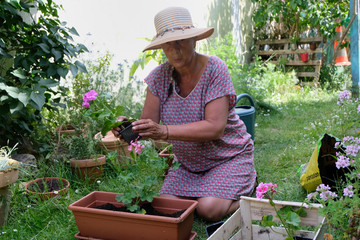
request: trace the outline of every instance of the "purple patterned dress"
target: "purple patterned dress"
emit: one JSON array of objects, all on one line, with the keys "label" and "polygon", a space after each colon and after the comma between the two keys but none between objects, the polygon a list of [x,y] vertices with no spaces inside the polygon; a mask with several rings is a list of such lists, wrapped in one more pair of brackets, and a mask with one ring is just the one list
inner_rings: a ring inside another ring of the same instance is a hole
[{"label": "purple patterned dress", "polygon": [[[169,125],[179,125],[204,120],[205,108],[206,104],[215,99],[228,95],[230,96],[229,114],[224,134],[220,139],[203,142],[191,142],[168,140],[173,146],[173,152],[181,165],[177,170],[171,169],[164,181],[160,193],[188,197],[213,197],[237,200],[243,195],[251,195],[255,184],[256,172],[254,168],[253,153],[254,147],[250,135],[246,131],[246,126],[235,112],[236,94],[226,64],[218,57],[210,56],[204,71],[196,86],[188,96],[184,98],[177,94],[177,87],[175,83],[170,84],[172,68],[168,61],[155,68],[145,79],[151,92],[161,100],[161,123]],[[168,97],[169,87],[173,87],[172,92]]]}]

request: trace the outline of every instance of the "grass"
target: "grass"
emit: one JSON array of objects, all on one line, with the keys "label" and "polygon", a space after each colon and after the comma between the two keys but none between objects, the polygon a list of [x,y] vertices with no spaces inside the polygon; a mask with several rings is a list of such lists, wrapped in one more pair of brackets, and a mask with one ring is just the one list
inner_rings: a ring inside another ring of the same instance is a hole
[{"label": "grass", "polygon": [[[258,181],[278,183],[278,190],[277,199],[292,201],[302,201],[307,194],[300,185],[297,169],[302,164],[308,162],[318,140],[325,132],[341,138],[350,131],[345,128],[346,123],[339,114],[339,108],[336,104],[338,94],[330,93],[319,90],[308,90],[304,89],[288,95],[284,94],[274,95],[269,101],[276,111],[261,110],[257,112],[255,134],[255,164],[258,175]],[[79,181],[71,171],[67,162],[53,159],[51,163],[52,167],[46,170],[48,175],[55,175],[68,179],[72,187],[66,196],[45,201],[40,201],[24,194],[24,183],[44,173],[44,169],[30,175],[22,174],[18,181],[11,186],[13,195],[8,223],[0,229],[0,239],[63,239],[74,239],[74,234],[78,232],[72,212],[67,209],[68,205],[95,190],[122,192],[122,187],[116,174],[116,167],[111,164],[107,164],[104,177],[101,182],[89,183]],[[195,216],[193,230],[198,234],[196,239],[207,239],[205,228],[209,223]],[[150,169],[143,174],[152,174]],[[47,168],[45,163],[41,168]]]}]

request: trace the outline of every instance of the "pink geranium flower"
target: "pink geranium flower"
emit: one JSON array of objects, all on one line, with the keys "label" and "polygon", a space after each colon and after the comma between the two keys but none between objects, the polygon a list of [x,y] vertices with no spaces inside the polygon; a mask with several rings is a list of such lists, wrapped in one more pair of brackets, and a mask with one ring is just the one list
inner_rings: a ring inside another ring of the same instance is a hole
[{"label": "pink geranium flower", "polygon": [[275,190],[276,186],[277,188],[277,184],[272,184],[271,182],[269,183],[265,183],[261,182],[256,189],[256,197],[260,199],[262,199],[267,193],[269,189],[271,194],[272,194],[278,191]]},{"label": "pink geranium flower", "polygon": [[84,94],[83,101],[87,101],[88,102],[94,100],[96,100],[96,98],[98,95],[98,93],[94,90],[90,90],[90,91]]}]

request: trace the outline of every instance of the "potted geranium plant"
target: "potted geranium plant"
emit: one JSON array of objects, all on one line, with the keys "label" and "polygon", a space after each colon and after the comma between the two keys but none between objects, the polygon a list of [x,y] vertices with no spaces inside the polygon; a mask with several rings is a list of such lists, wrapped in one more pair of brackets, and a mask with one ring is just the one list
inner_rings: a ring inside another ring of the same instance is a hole
[{"label": "potted geranium plant", "polygon": [[[79,230],[78,236],[105,239],[183,239],[188,239],[196,233],[191,233],[192,227],[194,211],[197,205],[197,201],[178,199],[173,199],[157,197],[159,185],[161,184],[161,174],[167,166],[165,159],[158,156],[158,152],[147,140],[143,146],[142,142],[135,141],[130,143],[131,159],[128,163],[128,167],[121,170],[119,174],[119,185],[123,186],[124,193],[119,193],[103,192],[95,191],[68,206],[72,210]],[[150,215],[148,208],[149,205],[155,210],[162,213],[163,216],[155,215]],[[137,174],[142,171],[149,171],[150,174]],[[146,176],[145,179],[139,179],[139,176]],[[176,213],[180,216],[170,216]]]}]

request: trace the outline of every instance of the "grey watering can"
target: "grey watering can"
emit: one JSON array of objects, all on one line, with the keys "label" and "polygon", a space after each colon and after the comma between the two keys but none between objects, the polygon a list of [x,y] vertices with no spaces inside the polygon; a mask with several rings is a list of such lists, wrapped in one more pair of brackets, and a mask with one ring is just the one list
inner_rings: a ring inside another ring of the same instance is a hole
[{"label": "grey watering can", "polygon": [[255,116],[256,118],[255,111],[255,105],[253,100],[249,94],[244,93],[237,96],[237,99],[236,103],[237,103],[243,98],[247,98],[249,101],[251,105],[243,105],[237,106],[235,107],[235,111],[236,113],[245,124],[247,129],[247,131],[251,136],[252,140],[256,139],[255,138]]}]

